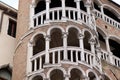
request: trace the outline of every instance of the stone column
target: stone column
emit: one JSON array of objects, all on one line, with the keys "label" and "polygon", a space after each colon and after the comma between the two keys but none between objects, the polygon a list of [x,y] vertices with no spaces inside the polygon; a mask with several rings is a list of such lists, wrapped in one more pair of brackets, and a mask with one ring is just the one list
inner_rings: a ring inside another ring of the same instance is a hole
[{"label": "stone column", "polygon": [[100,9],[102,14],[102,18],[104,21],[104,11],[103,6],[100,6]]},{"label": "stone column", "polygon": [[66,74],[65,76],[65,80],[69,80],[70,76],[71,75]]},{"label": "stone column", "polygon": [[66,20],[66,16],[65,7],[65,0],[61,0],[62,2],[62,20]]},{"label": "stone column", "polygon": [[64,32],[63,35],[63,41],[64,53],[64,60],[67,61],[68,60],[67,47],[67,37],[68,33],[66,32]]},{"label": "stone column", "polygon": [[94,39],[90,39],[89,42],[91,46],[91,51],[94,55],[95,53],[95,46],[94,46],[96,41]]},{"label": "stone column", "polygon": [[27,74],[29,74],[32,70],[32,64],[30,58],[32,57],[33,53],[33,42],[29,42],[28,44],[28,48],[27,61]]},{"label": "stone column", "polygon": [[89,80],[89,77],[88,77],[84,75],[85,76],[82,76],[80,80]]},{"label": "stone column", "polygon": [[30,21],[29,25],[30,23],[29,29],[33,28],[34,26],[34,22],[33,17],[35,13],[35,9],[36,5],[35,4],[31,4],[30,7]]},{"label": "stone column", "polygon": [[90,9],[91,5],[90,4],[86,4],[85,6],[87,10],[88,18],[88,23],[90,26],[91,22],[91,14]]},{"label": "stone column", "polygon": [[91,47],[91,51],[93,55],[93,66],[96,66],[97,64],[96,57],[97,59],[95,52],[95,45],[94,47],[95,43],[95,38],[94,40],[93,38],[89,40],[89,42]]},{"label": "stone column", "polygon": [[84,35],[80,33],[78,37],[79,39],[79,45],[81,49],[81,60],[84,61],[85,61],[84,50],[84,42],[83,41]]},{"label": "stone column", "polygon": [[50,0],[46,0],[46,23],[49,23],[50,17],[50,13],[49,15],[50,11],[49,13],[50,5]]},{"label": "stone column", "polygon": [[95,17],[95,13],[93,11],[92,16],[92,20],[93,28],[97,33],[96,24]]},{"label": "stone column", "polygon": [[50,42],[50,36],[48,35],[46,36],[45,37],[46,42],[45,47],[46,52],[45,57],[45,64],[49,64],[49,54],[48,50],[49,52]]},{"label": "stone column", "polygon": [[75,0],[76,4],[76,7],[78,11],[77,15],[78,19],[79,22],[81,20],[81,16],[80,7],[80,1],[82,0]]},{"label": "stone column", "polygon": [[50,78],[45,78],[42,80],[50,80]]},{"label": "stone column", "polygon": [[109,39],[110,38],[106,36],[105,39],[106,46],[109,57],[109,60],[111,64],[114,64],[113,59],[113,54],[110,49]]},{"label": "stone column", "polygon": [[99,46],[96,47],[97,56],[99,60],[98,59],[99,67],[99,68],[102,73],[102,69],[101,60],[101,50]]},{"label": "stone column", "polygon": [[109,41],[109,37],[105,36],[107,37],[104,38],[105,40],[107,52],[111,52],[110,49]]}]

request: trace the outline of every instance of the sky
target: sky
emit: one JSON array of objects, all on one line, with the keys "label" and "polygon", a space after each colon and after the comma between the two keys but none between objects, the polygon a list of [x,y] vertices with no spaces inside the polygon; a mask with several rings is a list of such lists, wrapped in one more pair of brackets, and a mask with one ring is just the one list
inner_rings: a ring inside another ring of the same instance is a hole
[{"label": "sky", "polygon": [[[16,9],[18,9],[18,0],[0,0],[1,1],[15,8]],[[120,0],[112,0],[114,1],[119,4],[120,4]]]},{"label": "sky", "polygon": [[18,9],[18,0],[0,0],[1,1],[15,8],[16,9]]}]

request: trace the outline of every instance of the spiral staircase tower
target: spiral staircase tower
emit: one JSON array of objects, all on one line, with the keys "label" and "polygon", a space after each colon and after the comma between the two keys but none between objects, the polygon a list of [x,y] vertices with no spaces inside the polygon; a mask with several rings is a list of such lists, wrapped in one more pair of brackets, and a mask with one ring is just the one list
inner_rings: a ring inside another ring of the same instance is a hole
[{"label": "spiral staircase tower", "polygon": [[120,79],[119,75],[120,71],[120,57],[119,52],[120,42],[119,44],[120,38],[120,13],[119,15],[120,10],[120,6],[116,4],[110,0],[20,0],[19,10],[18,15],[17,38],[18,43],[16,47],[14,58],[13,76],[13,80],[115,80]]}]

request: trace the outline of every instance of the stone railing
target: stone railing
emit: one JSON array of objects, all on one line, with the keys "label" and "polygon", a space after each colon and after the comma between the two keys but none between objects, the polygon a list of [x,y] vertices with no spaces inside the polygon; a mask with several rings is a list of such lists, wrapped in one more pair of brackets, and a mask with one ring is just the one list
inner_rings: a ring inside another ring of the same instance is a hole
[{"label": "stone railing", "polygon": [[118,67],[120,67],[120,58],[119,58],[115,56],[113,56],[113,64]]},{"label": "stone railing", "polygon": [[95,11],[96,17],[98,17],[102,19],[109,24],[113,26],[115,26],[115,27],[120,29],[120,23],[111,18],[104,14],[102,16],[102,13],[96,10]]},{"label": "stone railing", "polygon": [[[93,54],[89,51],[86,50],[82,53],[80,48],[78,47],[68,47],[67,49],[67,53],[64,52],[64,48],[63,47],[59,47],[57,48],[53,48],[49,50],[49,64],[47,65],[45,63],[45,55],[46,55],[45,51],[39,53],[35,55],[31,58],[30,59],[32,66],[31,65],[32,69],[31,67],[32,70],[29,72],[32,72],[37,71],[42,69],[46,66],[48,66],[49,67],[58,65],[58,66],[62,64],[62,63],[71,64],[77,64],[82,63],[80,64],[87,65],[89,67],[93,67],[94,65],[94,59],[93,61],[94,57],[94,54]],[[64,59],[64,55],[67,55],[67,59],[69,59],[67,61],[65,60]],[[84,62],[82,59],[84,55]]]},{"label": "stone railing", "polygon": [[[56,21],[54,22],[58,21],[62,21],[62,8],[60,7],[56,8],[54,8],[50,9],[49,13],[50,17],[49,15],[50,18],[50,21]],[[75,8],[66,7],[65,10],[66,20],[78,21],[79,23],[78,18],[78,10]],[[34,15],[33,17],[34,27],[38,26],[45,23],[46,19],[46,11],[41,11],[43,12],[40,12]],[[81,19],[83,23],[88,24],[88,16],[86,12],[82,11],[80,11],[80,13]]]},{"label": "stone railing", "polygon": [[[120,67],[120,58],[117,57],[113,55],[109,55],[107,51],[103,50],[102,50],[101,54],[101,58],[109,63],[111,63],[113,65],[117,67]],[[110,60],[110,57],[112,57],[112,60]],[[110,62],[110,61],[111,61],[112,62]]]},{"label": "stone railing", "polygon": [[107,51],[103,50],[101,52],[101,58],[106,61],[109,61],[109,55]]}]

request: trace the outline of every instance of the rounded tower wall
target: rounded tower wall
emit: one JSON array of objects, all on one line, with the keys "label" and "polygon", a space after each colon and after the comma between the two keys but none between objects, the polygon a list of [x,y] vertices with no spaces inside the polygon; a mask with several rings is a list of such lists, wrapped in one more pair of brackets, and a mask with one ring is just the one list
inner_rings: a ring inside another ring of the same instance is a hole
[{"label": "rounded tower wall", "polygon": [[[30,80],[52,80],[57,78],[60,76],[62,77],[58,80],[63,80],[63,79],[67,80],[80,79],[86,79],[84,80],[90,79],[103,80],[103,78],[106,80],[114,80],[114,76],[112,75],[111,74],[111,79],[104,74],[103,69],[103,65],[102,60],[104,60],[113,65],[120,67],[120,55],[115,53],[119,51],[119,49],[115,47],[115,45],[120,46],[119,41],[119,34],[119,30],[120,24],[114,20],[113,19],[119,20],[115,18],[114,16],[112,20],[109,14],[103,14],[103,12],[98,10],[94,10],[93,3],[89,2],[92,0],[86,0],[82,1],[78,0],[73,0],[69,3],[68,4],[68,0],[58,0],[59,5],[53,4],[56,2],[52,0],[51,1],[47,0],[43,1],[31,0],[25,0],[27,1],[20,0],[18,19],[17,38],[18,44],[15,51],[14,59],[13,80],[19,80],[23,79]],[[107,2],[106,0],[104,1],[101,0],[98,4],[103,6],[104,8],[103,4]],[[110,11],[103,8],[100,8],[101,10],[105,10],[105,13]],[[106,75],[110,73],[106,71]],[[81,8],[80,5],[85,5]],[[70,4],[74,2],[73,6]],[[115,14],[115,16],[120,16],[117,14]],[[112,6],[115,8],[118,6]]]}]

